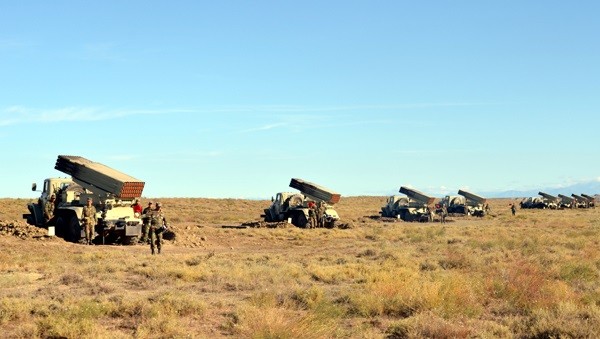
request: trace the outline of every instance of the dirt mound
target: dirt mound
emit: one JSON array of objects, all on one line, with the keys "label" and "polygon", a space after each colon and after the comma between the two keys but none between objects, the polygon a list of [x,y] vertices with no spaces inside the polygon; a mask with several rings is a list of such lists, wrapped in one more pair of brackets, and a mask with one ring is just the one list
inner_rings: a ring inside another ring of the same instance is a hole
[{"label": "dirt mound", "polygon": [[0,236],[13,236],[18,237],[23,239],[28,238],[38,238],[47,236],[48,231],[45,229],[30,225],[22,221],[6,221],[0,220]]},{"label": "dirt mound", "polygon": [[284,228],[290,226],[290,224],[286,222],[274,222],[256,221],[252,221],[250,222],[246,222],[241,224],[242,227],[259,228]]},{"label": "dirt mound", "polygon": [[[238,226],[223,226],[223,228],[284,228],[294,226],[284,221],[278,222],[253,221],[249,222],[245,222]],[[339,223],[335,222],[335,227],[342,229],[350,229],[355,227],[352,223]]]}]

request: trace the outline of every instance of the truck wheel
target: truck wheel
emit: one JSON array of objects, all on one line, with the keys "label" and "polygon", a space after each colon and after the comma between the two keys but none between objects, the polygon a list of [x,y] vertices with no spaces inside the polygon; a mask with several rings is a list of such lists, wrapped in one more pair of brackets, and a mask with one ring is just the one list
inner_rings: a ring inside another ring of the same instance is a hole
[{"label": "truck wheel", "polygon": [[81,236],[81,227],[79,221],[75,215],[73,215],[69,220],[68,226],[67,229],[67,234],[69,238],[68,241],[77,242],[80,240]]},{"label": "truck wheel", "polygon": [[270,209],[266,209],[264,210],[265,214],[264,221],[267,222],[272,222],[273,220],[273,218],[272,218]]},{"label": "truck wheel", "polygon": [[292,215],[292,224],[293,224],[298,227],[305,228],[307,227],[308,221],[306,217],[303,212],[299,211]]},{"label": "truck wheel", "polygon": [[407,216],[405,215],[407,215],[406,211],[401,211],[399,215],[400,215],[400,219],[404,221],[409,221],[411,220],[407,220]]},{"label": "truck wheel", "polygon": [[58,216],[56,219],[56,235],[66,240],[65,233],[66,235],[66,223],[63,217],[62,216]]}]

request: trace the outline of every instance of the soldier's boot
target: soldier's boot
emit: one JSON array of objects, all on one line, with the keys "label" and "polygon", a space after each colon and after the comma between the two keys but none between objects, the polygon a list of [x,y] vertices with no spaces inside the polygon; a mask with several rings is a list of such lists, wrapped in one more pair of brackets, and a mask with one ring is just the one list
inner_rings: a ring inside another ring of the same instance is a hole
[{"label": "soldier's boot", "polygon": [[155,250],[154,247],[151,247],[151,254],[154,255],[155,254]]},{"label": "soldier's boot", "polygon": [[159,255],[161,252],[161,247],[157,247],[158,253]]}]

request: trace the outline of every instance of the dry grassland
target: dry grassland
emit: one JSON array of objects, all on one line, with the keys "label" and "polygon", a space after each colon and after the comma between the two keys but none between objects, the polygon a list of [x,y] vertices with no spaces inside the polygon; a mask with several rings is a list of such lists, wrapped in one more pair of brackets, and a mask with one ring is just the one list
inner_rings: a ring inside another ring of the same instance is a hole
[{"label": "dry grassland", "polygon": [[[350,229],[249,228],[245,229],[221,228],[256,220],[270,202],[220,199],[160,199],[177,238],[167,242],[161,255],[151,256],[148,246],[86,246],[64,242],[60,239],[0,237],[0,325],[3,337],[138,338],[220,337],[263,338],[407,338],[426,337],[443,338],[498,337],[509,338],[596,337],[600,330],[600,210],[518,210],[516,216],[511,216],[507,200],[492,200],[492,215],[482,218],[451,218],[446,225],[380,221],[376,216],[386,197],[343,197],[337,209],[344,221],[353,225]],[[17,220],[26,211],[24,199],[0,199],[0,221]]]}]

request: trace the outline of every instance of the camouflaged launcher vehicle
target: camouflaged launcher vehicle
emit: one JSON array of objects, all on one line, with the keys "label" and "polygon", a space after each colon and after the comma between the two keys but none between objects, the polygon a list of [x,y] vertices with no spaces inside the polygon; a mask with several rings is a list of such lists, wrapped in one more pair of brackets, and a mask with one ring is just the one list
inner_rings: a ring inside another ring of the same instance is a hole
[{"label": "camouflaged launcher vehicle", "polygon": [[411,221],[428,222],[433,221],[433,212],[430,206],[434,203],[435,198],[426,195],[419,191],[402,186],[399,191],[407,196],[394,195],[389,197],[386,205],[382,207],[380,213],[382,217],[398,218],[404,221]]},{"label": "camouflaged launcher vehicle", "polygon": [[[264,214],[260,216],[267,222],[274,222],[287,221],[298,227],[305,228],[323,227],[332,229],[340,218],[333,205],[339,202],[341,195],[328,189],[310,182],[295,178],[291,178],[290,187],[298,189],[301,193],[285,192],[278,193],[272,199],[272,203],[269,208],[264,209]],[[315,213],[316,223],[311,217],[311,213]]]},{"label": "camouflaged launcher vehicle", "polygon": [[[135,214],[131,206],[141,195],[144,187],[144,182],[102,164],[77,156],[71,156],[59,155],[54,168],[71,176],[71,178],[51,178],[45,179],[41,195],[36,203],[28,203],[29,214],[22,214],[29,224],[43,227],[48,226],[55,226],[57,235],[63,237],[66,241],[76,242],[85,237],[82,228],[82,211],[87,199],[92,198],[97,214],[97,222],[94,232],[97,236],[97,242],[135,243],[141,234],[141,216]],[[50,199],[51,195],[55,195],[54,208],[54,217],[45,225],[43,212],[46,205],[52,203]],[[37,183],[32,185],[32,191],[37,191]]]}]

